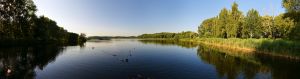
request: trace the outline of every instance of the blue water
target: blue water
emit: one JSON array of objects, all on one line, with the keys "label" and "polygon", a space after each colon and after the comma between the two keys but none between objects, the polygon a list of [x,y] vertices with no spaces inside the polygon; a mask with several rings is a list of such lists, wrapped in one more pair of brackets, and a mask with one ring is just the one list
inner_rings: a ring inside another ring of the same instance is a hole
[{"label": "blue water", "polygon": [[[272,78],[277,79],[300,78],[299,74],[300,66],[298,61],[283,61],[271,58],[261,58],[261,56],[253,57],[249,57],[250,59],[232,56],[213,50],[202,47],[198,45],[193,45],[189,43],[163,42],[149,41],[144,41],[133,39],[114,39],[112,40],[105,40],[97,42],[88,42],[83,46],[70,46],[60,47],[56,46],[42,47],[27,47],[4,49],[0,51],[1,55],[1,66],[2,70],[9,69],[13,71],[8,74],[2,74],[2,78],[13,78],[18,79],[25,78],[48,79],[242,79],[246,78],[255,79],[268,79]],[[7,51],[13,52],[8,54]]]}]

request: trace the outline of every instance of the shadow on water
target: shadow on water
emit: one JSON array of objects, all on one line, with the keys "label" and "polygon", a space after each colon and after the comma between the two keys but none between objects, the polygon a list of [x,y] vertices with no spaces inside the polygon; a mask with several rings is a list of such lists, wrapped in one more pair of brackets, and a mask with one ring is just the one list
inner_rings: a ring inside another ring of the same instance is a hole
[{"label": "shadow on water", "polygon": [[33,47],[22,47],[4,48],[0,48],[0,79],[34,79],[36,74],[35,71],[36,68],[43,70],[44,67],[47,66],[48,63],[55,61],[56,57],[65,49],[63,47],[51,46],[37,46]]}]

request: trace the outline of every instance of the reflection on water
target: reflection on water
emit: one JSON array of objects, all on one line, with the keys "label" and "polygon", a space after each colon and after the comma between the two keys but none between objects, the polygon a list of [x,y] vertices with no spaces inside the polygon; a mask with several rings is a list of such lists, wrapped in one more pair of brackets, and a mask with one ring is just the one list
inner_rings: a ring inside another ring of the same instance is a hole
[{"label": "reflection on water", "polygon": [[180,46],[186,48],[193,48],[198,46],[198,44],[191,42],[179,42],[176,40],[138,40],[144,44],[155,44],[159,45],[168,46],[169,45],[170,46],[175,45]]},{"label": "reflection on water", "polygon": [[211,48],[204,45],[200,45],[198,49],[198,53],[199,57],[200,58],[206,62],[214,65],[218,73],[219,77],[226,77],[230,79],[234,79],[238,77],[240,77],[248,79],[259,78],[268,79],[272,78],[273,79],[295,79],[299,78],[300,71],[300,62],[298,61],[291,60],[291,61],[283,59],[280,59],[273,57],[262,55],[257,54],[253,55],[241,56],[236,56],[238,55],[232,56],[230,53],[232,52],[222,52],[218,51],[218,49]]},{"label": "reflection on water", "polygon": [[[245,58],[241,58],[232,56],[209,48],[204,46],[199,46],[198,51],[198,53],[197,53],[199,57],[200,58],[205,62],[206,62],[215,66],[217,72],[219,77],[222,78],[224,77],[230,79],[235,79],[239,77],[241,77],[247,79],[252,79],[258,76],[261,78],[268,79],[270,78],[269,74],[270,70],[267,66],[265,66],[258,62],[257,61]],[[263,74],[264,75],[259,75],[259,74]]]},{"label": "reflection on water", "polygon": [[[295,79],[300,78],[300,61],[290,60],[278,58],[275,57],[258,54],[243,54],[239,53],[242,51],[228,51],[225,49],[215,48],[203,45],[199,45],[198,47],[197,54],[202,61],[211,64],[215,67],[217,74],[219,78],[238,79],[242,78],[243,79],[258,79],[256,78],[263,79]],[[142,42],[146,44],[151,43],[151,44],[166,45],[177,45],[188,48],[193,47],[195,47],[195,44],[191,43],[185,43],[173,41],[162,40],[158,41],[153,41],[155,40],[149,41],[144,40],[140,42]]]},{"label": "reflection on water", "polygon": [[218,48],[202,45],[198,45],[191,42],[183,42],[163,40],[139,40],[131,39],[125,40],[120,39],[116,40],[112,40],[93,42],[89,42],[85,45],[68,47],[50,46],[20,47],[10,48],[0,48],[0,79],[45,79],[120,79],[187,79],[231,79],[300,79],[300,62],[296,61],[286,60],[264,55],[256,54],[241,54],[240,51],[228,51]]},{"label": "reflection on water", "polygon": [[42,70],[47,64],[55,60],[57,55],[59,55],[63,49],[62,47],[52,46],[38,46],[34,47],[23,47],[5,48],[1,48],[0,51],[0,79],[32,79],[34,78],[36,74],[35,72],[35,68],[38,68]]}]

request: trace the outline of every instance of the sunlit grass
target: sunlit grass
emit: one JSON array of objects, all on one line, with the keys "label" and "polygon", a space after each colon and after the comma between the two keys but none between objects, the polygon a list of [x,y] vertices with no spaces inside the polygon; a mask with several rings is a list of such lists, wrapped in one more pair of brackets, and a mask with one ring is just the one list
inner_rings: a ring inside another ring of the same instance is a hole
[{"label": "sunlit grass", "polygon": [[231,38],[226,39],[222,38],[198,38],[196,39],[180,39],[183,41],[191,41],[203,43],[206,43],[220,45],[229,47],[240,48],[245,48],[250,49],[256,51],[272,53],[278,53],[282,54],[295,55],[300,56],[300,44],[298,41],[294,41],[279,39],[249,39]]}]

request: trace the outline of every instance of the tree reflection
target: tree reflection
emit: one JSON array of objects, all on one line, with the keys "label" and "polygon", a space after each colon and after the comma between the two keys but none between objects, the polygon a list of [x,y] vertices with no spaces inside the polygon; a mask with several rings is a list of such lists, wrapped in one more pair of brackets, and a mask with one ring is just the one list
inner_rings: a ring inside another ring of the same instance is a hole
[{"label": "tree reflection", "polygon": [[198,46],[198,44],[191,42],[179,42],[176,40],[138,40],[144,44],[153,44],[165,46],[171,45],[175,45],[180,46],[186,48],[194,48]]},{"label": "tree reflection", "polygon": [[281,59],[274,57],[263,55],[258,54],[248,55],[236,55],[234,51],[232,52],[226,52],[222,51],[222,49],[213,48],[208,46],[202,45],[201,44],[198,48],[197,53],[200,59],[206,62],[215,66],[217,72],[219,77],[222,78],[234,79],[239,78],[252,79],[257,78],[270,79],[268,78],[279,79],[294,79],[299,77],[300,71],[300,65],[299,61],[293,61]]},{"label": "tree reflection", "polygon": [[[55,46],[38,46],[34,47],[25,47],[7,48],[0,48],[0,79],[33,79],[35,76],[35,69],[38,68],[42,70],[48,63],[54,61],[58,55],[62,52],[64,48]],[[9,74],[8,70],[12,70],[11,71]]]},{"label": "tree reflection", "polygon": [[261,65],[262,64],[255,62],[251,62],[254,60],[250,60],[237,57],[232,56],[218,51],[205,46],[199,46],[197,55],[198,53],[199,58],[205,62],[206,62],[215,66],[216,70],[218,73],[219,77],[224,78],[222,77],[226,77],[229,79],[235,79],[239,76],[243,76],[247,79],[253,79],[258,72],[262,73],[266,73],[265,74],[271,70],[265,66]]},{"label": "tree reflection", "polygon": [[170,45],[177,45],[182,47],[189,48],[198,47],[197,54],[200,59],[204,62],[205,62],[214,66],[219,77],[219,78],[238,79],[236,78],[251,79],[258,79],[256,78],[265,79],[295,79],[299,78],[300,70],[300,61],[298,60],[292,60],[286,59],[279,57],[268,55],[260,53],[246,53],[247,51],[234,50],[226,49],[218,47],[211,46],[198,44],[190,42],[181,42],[169,40],[141,40],[139,41],[145,44]]}]

